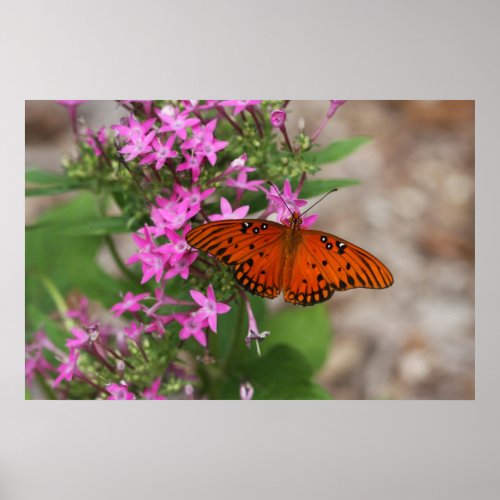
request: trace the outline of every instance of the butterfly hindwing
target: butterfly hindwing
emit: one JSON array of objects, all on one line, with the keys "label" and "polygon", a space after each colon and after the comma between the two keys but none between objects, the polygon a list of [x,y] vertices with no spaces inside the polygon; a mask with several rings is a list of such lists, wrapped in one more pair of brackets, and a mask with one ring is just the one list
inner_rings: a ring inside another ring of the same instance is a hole
[{"label": "butterfly hindwing", "polygon": [[283,226],[279,224],[265,220],[253,219],[232,220],[214,221],[198,227],[190,231],[187,236],[187,241],[192,247],[210,254],[226,264],[233,266],[236,280],[247,290],[256,295],[269,298],[275,298],[280,292],[282,287],[281,278],[283,252],[282,247],[283,240],[282,236]]}]

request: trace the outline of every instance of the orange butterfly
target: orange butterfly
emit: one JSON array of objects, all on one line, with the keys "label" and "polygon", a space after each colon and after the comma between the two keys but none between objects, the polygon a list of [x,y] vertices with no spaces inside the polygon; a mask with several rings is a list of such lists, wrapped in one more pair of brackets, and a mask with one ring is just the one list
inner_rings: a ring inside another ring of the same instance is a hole
[{"label": "orange butterfly", "polygon": [[210,254],[226,264],[233,266],[235,278],[246,290],[255,295],[273,299],[283,290],[285,302],[307,306],[322,302],[330,298],[334,292],[355,288],[366,288],[381,289],[393,285],[393,277],[387,267],[370,253],[336,236],[323,232],[301,228],[302,218],[298,212],[293,212],[289,220],[289,226],[261,219],[226,220],[210,222],[192,229],[187,235],[186,240],[192,247]]}]

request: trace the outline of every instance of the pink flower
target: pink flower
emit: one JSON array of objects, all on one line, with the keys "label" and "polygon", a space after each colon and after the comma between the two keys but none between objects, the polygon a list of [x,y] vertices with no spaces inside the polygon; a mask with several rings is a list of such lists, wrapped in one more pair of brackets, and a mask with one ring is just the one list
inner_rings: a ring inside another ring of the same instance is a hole
[{"label": "pink flower", "polygon": [[206,133],[202,141],[195,146],[194,150],[197,155],[204,157],[206,157],[212,166],[216,164],[217,158],[216,153],[224,148],[230,143],[226,141],[220,141],[215,138],[212,133]]},{"label": "pink flower", "polygon": [[217,303],[214,291],[212,285],[210,284],[207,289],[207,295],[206,297],[200,292],[196,290],[190,290],[191,296],[195,302],[201,306],[198,312],[200,316],[208,320],[208,324],[213,332],[216,333],[217,329],[217,314],[225,314],[231,309],[229,305],[222,303]]},{"label": "pink flower", "polygon": [[186,240],[186,235],[191,229],[191,225],[187,224],[183,230],[182,235],[179,235],[175,232],[169,229],[165,229],[165,235],[169,238],[170,242],[166,244],[159,247],[158,251],[167,255],[168,262],[172,265],[179,261],[185,253],[189,251],[190,247]]},{"label": "pink flower", "polygon": [[168,158],[172,158],[177,156],[177,152],[172,150],[173,145],[175,141],[175,135],[172,134],[166,141],[163,145],[160,140],[161,139],[155,138],[152,143],[154,152],[148,154],[141,159],[140,164],[148,164],[156,161],[155,168],[156,170],[160,170],[163,166]]},{"label": "pink flower", "polygon": [[128,311],[131,312],[138,312],[141,308],[139,302],[149,296],[148,292],[136,295],[131,292],[127,292],[123,298],[122,302],[120,302],[111,307],[111,311],[113,311],[115,317],[119,316]]},{"label": "pink flower", "polygon": [[151,131],[151,132],[144,136],[137,137],[125,146],[119,150],[120,153],[127,154],[125,158],[126,161],[130,161],[141,155],[148,153],[153,150],[150,144],[155,137],[155,131]]},{"label": "pink flower", "polygon": [[254,394],[254,390],[252,386],[249,382],[246,382],[240,385],[240,399],[243,400],[250,400],[252,399]]},{"label": "pink flower", "polygon": [[184,153],[185,162],[181,163],[176,167],[176,171],[181,172],[179,171],[191,170],[192,174],[192,179],[194,183],[199,179],[201,167],[201,165],[203,158],[199,155],[191,154],[191,155]]},{"label": "pink flower", "polygon": [[139,254],[139,258],[142,264],[142,270],[143,276],[141,280],[141,284],[145,283],[154,277],[156,282],[159,283],[162,277],[166,267],[168,258],[157,249],[154,249],[150,252],[142,252]]},{"label": "pink flower", "polygon": [[55,370],[45,358],[43,354],[43,348],[60,355],[59,351],[46,336],[45,332],[41,331],[36,333],[35,332],[33,340],[30,344],[26,345],[25,372],[26,382],[28,386],[31,386],[34,375],[38,373],[46,379],[48,376],[48,372]]},{"label": "pink flower", "polygon": [[346,100],[332,100],[331,99],[329,108],[327,112],[327,118],[331,118],[334,115],[338,108],[345,104]]},{"label": "pink flower", "polygon": [[57,369],[59,375],[54,381],[52,385],[54,387],[60,384],[62,380],[71,381],[75,371],[78,371],[77,364],[79,353],[76,349],[70,349],[69,357],[67,361],[61,364]]},{"label": "pink flower", "polygon": [[247,179],[247,172],[240,172],[238,175],[236,180],[231,178],[226,180],[226,186],[235,188],[239,190],[258,191],[259,187],[265,182],[262,180],[255,180],[251,181]]},{"label": "pink flower", "polygon": [[207,347],[207,338],[204,330],[208,323],[206,317],[197,313],[192,313],[188,315],[182,314],[176,314],[175,316],[177,321],[181,324],[182,328],[179,333],[180,340],[186,340],[191,337],[194,337],[202,346]]},{"label": "pink flower", "polygon": [[142,324],[138,325],[134,321],[127,326],[123,329],[126,336],[136,343],[138,343],[141,335],[143,331],[144,327]]},{"label": "pink flower", "polygon": [[70,331],[74,338],[66,340],[66,344],[65,345],[69,348],[78,348],[84,345],[88,342],[90,342],[90,335],[86,331],[82,329],[77,327],[73,327]]},{"label": "pink flower", "polygon": [[132,264],[140,261],[140,253],[148,253],[157,247],[156,246],[150,234],[149,227],[146,225],[138,231],[144,233],[144,238],[136,233],[132,234],[132,238],[139,249],[138,253],[132,255],[126,262],[128,264]]},{"label": "pink flower", "polygon": [[70,119],[73,131],[76,136],[77,130],[77,122],[76,111],[78,106],[87,101],[81,100],[56,100],[57,103],[63,106],[67,109]]},{"label": "pink flower", "polygon": [[180,278],[186,279],[189,277],[190,269],[191,264],[198,258],[198,254],[194,252],[190,252],[184,254],[180,259],[173,264],[171,264],[169,268],[165,273],[164,279],[170,279],[178,275],[182,277]]},{"label": "pink flower", "polygon": [[229,167],[224,171],[222,175],[225,176],[238,172],[243,172],[247,173],[257,170],[253,167],[247,166],[246,165],[247,156],[245,152],[244,154],[232,161]]},{"label": "pink flower", "polygon": [[143,395],[143,399],[148,400],[164,400],[168,399],[164,396],[158,395],[158,391],[161,383],[161,379],[160,377],[156,379],[155,379],[150,388],[145,389],[142,394]]},{"label": "pink flower", "polygon": [[174,315],[163,315],[151,314],[147,313],[150,319],[150,323],[146,327],[144,331],[146,333],[154,333],[156,332],[159,337],[163,336],[166,332],[165,326],[174,320]]},{"label": "pink flower", "polygon": [[[281,197],[275,192],[272,186],[267,194],[267,198],[271,201],[269,207],[266,211],[267,214],[276,212],[278,220],[279,220],[285,224],[289,224],[288,220],[292,214],[289,212],[300,212],[300,208],[307,204],[307,201],[298,198],[299,194],[299,190],[292,192],[290,183],[287,178],[284,183]],[[310,227],[317,219],[318,215],[314,214],[303,218],[302,227]]]},{"label": "pink flower", "polygon": [[213,214],[208,217],[210,221],[214,221],[232,219],[239,219],[244,218],[247,214],[249,209],[249,205],[242,206],[238,208],[233,211],[231,206],[229,202],[225,197],[221,197],[220,205],[221,209],[221,214]]},{"label": "pink flower", "polygon": [[220,102],[220,105],[226,107],[233,107],[234,109],[233,114],[237,115],[250,106],[260,104],[262,100],[228,100]]},{"label": "pink flower", "polygon": [[157,119],[153,118],[141,122],[136,119],[132,113],[129,117],[129,125],[114,125],[110,127],[119,135],[129,140],[130,141],[134,141],[145,136],[149,131]]},{"label": "pink flower", "polygon": [[166,114],[160,111],[158,115],[164,124],[159,130],[160,132],[169,131],[174,132],[174,137],[177,136],[182,140],[186,140],[187,136],[186,129],[194,126],[200,123],[200,120],[197,118],[189,118],[189,111],[183,111],[179,113],[174,109],[173,114]]},{"label": "pink flower", "polygon": [[259,332],[253,312],[251,308],[250,302],[246,299],[246,305],[248,317],[248,332],[245,340],[246,346],[250,349],[252,340],[255,340],[258,354],[260,355],[260,351],[259,342],[266,338],[271,332],[267,331]]},{"label": "pink flower", "polygon": [[126,383],[122,381],[118,384],[115,383],[107,385],[106,388],[107,392],[112,395],[106,399],[110,400],[132,400],[136,399],[134,394],[128,391],[128,387]]},{"label": "pink flower", "polygon": [[270,121],[273,126],[273,127],[280,128],[285,123],[286,117],[286,113],[284,109],[276,109],[271,112],[270,117]]},{"label": "pink flower", "polygon": [[184,150],[194,149],[195,147],[203,142],[206,135],[211,134],[212,136],[217,124],[217,119],[213,119],[205,125],[200,125],[193,127],[192,132],[192,138],[188,139],[181,145],[181,149]]}]

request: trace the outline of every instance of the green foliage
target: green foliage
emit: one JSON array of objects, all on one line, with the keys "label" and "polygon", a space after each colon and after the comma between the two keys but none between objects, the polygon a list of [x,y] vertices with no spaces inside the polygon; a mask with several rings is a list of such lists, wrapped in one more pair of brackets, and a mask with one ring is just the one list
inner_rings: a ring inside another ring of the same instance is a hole
[{"label": "green foliage", "polygon": [[308,151],[303,155],[306,160],[311,162],[314,164],[319,165],[336,162],[347,157],[353,153],[364,144],[368,143],[372,139],[362,136],[333,142],[321,151]]},{"label": "green foliage", "polygon": [[[97,253],[103,242],[102,235],[63,235],[62,231],[99,221],[101,217],[95,196],[89,193],[83,193],[69,202],[59,205],[48,211],[39,219],[39,223],[26,233],[25,245],[26,291],[26,304],[36,304],[39,309],[47,313],[54,309],[54,305],[42,282],[42,277],[49,277],[62,294],[66,295],[73,290],[77,290],[109,307],[116,302],[121,290],[133,289],[133,284],[119,281],[104,272],[96,262]],[[39,327],[35,324],[31,324],[34,329]]]},{"label": "green foliage", "polygon": [[326,305],[321,303],[311,307],[289,306],[275,314],[266,316],[259,326],[264,330],[270,331],[271,335],[262,343],[261,348],[264,355],[277,346],[286,345],[294,348],[304,356],[315,371],[321,368],[326,358],[332,337],[332,331]]}]

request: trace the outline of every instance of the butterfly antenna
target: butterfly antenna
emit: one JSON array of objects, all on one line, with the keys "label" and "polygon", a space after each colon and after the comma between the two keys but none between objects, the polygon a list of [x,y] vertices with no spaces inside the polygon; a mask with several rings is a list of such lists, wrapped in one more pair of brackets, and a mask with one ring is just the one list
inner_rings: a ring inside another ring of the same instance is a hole
[{"label": "butterfly antenna", "polygon": [[303,216],[315,206],[318,204],[325,198],[330,194],[338,190],[338,188],[333,188],[335,189],[332,189],[324,195],[316,202],[305,211],[299,215],[302,217]]},{"label": "butterfly antenna", "polygon": [[282,196],[280,192],[276,186],[270,181],[267,181],[267,183],[273,187],[280,198],[289,211],[292,216],[294,215],[293,211],[291,210]]}]

